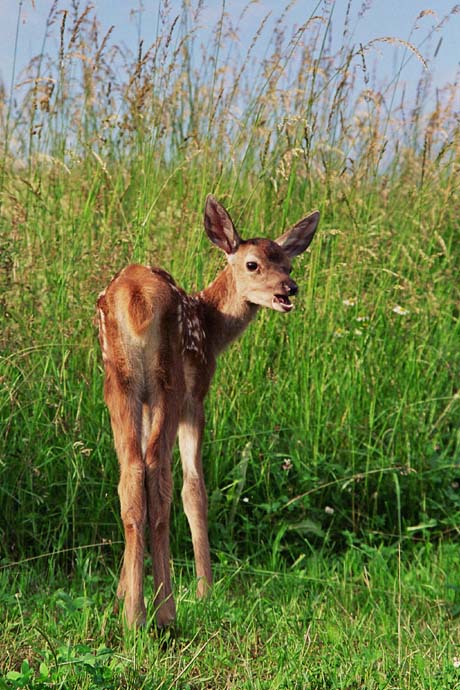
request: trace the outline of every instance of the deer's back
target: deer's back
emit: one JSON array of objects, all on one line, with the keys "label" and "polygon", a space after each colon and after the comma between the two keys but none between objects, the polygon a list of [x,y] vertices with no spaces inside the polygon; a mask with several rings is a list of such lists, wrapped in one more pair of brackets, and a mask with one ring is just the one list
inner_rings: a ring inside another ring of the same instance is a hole
[{"label": "deer's back", "polygon": [[108,286],[99,296],[97,302],[99,337],[106,373],[116,373],[117,377],[124,387],[128,384],[135,388],[145,386],[145,382],[162,376],[166,368],[174,364],[180,354],[178,345],[179,323],[177,315],[180,308],[180,292],[171,277],[164,271],[139,265],[130,265],[117,274]]},{"label": "deer's back", "polygon": [[106,380],[115,374],[123,388],[130,388],[143,397],[148,396],[154,382],[162,381],[167,388],[185,386],[189,392],[201,397],[206,393],[214,368],[214,361],[207,361],[210,357],[204,326],[204,319],[200,299],[186,294],[165,270],[138,265],[130,265],[117,274],[106,289],[99,296],[97,303],[100,342],[106,373]]}]

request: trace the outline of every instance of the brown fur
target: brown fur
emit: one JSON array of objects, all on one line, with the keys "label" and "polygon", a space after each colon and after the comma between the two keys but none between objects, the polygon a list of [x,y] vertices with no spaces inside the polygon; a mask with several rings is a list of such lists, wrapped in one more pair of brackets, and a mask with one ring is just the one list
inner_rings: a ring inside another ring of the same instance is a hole
[{"label": "brown fur", "polygon": [[319,216],[316,212],[299,223],[275,242],[263,239],[242,242],[226,210],[211,195],[206,201],[205,228],[211,240],[228,255],[228,265],[204,291],[195,296],[188,296],[163,269],[131,265],[119,272],[97,300],[99,335],[105,371],[104,397],[110,413],[115,446],[120,466],[119,496],[125,535],[125,554],[117,595],[125,598],[125,615],[129,625],[143,625],[146,614],[143,593],[144,532],[148,522],[154,576],[157,625],[164,626],[175,619],[175,607],[170,580],[169,521],[172,492],[171,453],[177,435],[183,466],[183,504],[191,529],[198,581],[198,595],[203,596],[211,585],[212,579],[207,526],[207,497],[201,461],[201,447],[204,424],[203,404],[214,373],[218,354],[246,328],[261,305],[284,311],[291,310],[288,295],[296,293],[297,287],[289,276],[292,257],[305,250],[313,237]]}]

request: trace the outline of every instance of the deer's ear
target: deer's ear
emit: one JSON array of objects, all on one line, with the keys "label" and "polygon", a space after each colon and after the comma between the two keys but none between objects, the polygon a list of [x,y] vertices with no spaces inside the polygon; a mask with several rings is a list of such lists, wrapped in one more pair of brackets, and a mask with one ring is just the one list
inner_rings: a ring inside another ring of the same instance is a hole
[{"label": "deer's ear", "polygon": [[234,254],[237,250],[241,242],[241,238],[238,234],[228,213],[217,201],[212,195],[208,195],[206,200],[204,216],[204,224],[206,233],[211,241],[228,255]]},{"label": "deer's ear", "polygon": [[280,245],[291,259],[305,251],[313,239],[319,221],[320,215],[318,211],[315,211],[297,223],[276,240],[276,243]]}]

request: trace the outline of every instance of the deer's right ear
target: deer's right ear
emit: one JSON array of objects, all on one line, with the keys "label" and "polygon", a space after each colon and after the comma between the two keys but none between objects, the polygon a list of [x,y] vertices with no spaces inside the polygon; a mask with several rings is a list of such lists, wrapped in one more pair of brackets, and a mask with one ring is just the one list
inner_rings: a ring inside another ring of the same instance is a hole
[{"label": "deer's right ear", "polygon": [[204,216],[204,224],[206,233],[211,241],[228,255],[234,254],[237,250],[241,242],[241,238],[238,234],[228,213],[217,201],[212,195],[208,195],[206,200]]},{"label": "deer's right ear", "polygon": [[300,221],[286,232],[280,237],[276,239],[276,243],[280,245],[291,259],[305,251],[313,239],[314,235],[316,231],[320,216],[318,211],[315,211],[308,216]]}]

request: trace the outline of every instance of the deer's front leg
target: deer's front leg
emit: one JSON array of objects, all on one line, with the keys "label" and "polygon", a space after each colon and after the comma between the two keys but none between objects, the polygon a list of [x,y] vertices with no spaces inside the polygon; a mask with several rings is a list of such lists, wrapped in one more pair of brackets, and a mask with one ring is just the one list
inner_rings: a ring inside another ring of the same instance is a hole
[{"label": "deer's front leg", "polygon": [[203,403],[189,399],[185,403],[179,426],[179,445],[183,469],[183,481],[182,498],[185,512],[190,526],[196,566],[196,572],[198,579],[197,593],[200,598],[206,594],[212,583],[207,514],[208,506],[207,494],[203,475],[201,455],[201,448],[204,425]]}]

